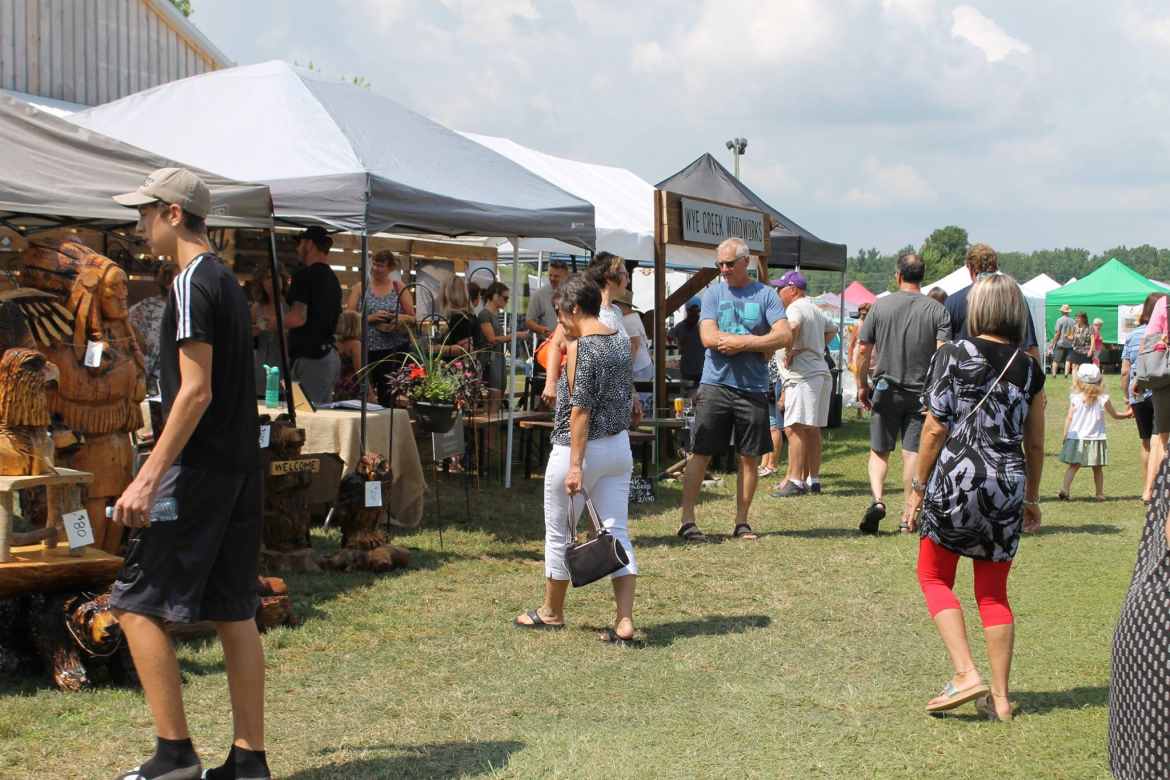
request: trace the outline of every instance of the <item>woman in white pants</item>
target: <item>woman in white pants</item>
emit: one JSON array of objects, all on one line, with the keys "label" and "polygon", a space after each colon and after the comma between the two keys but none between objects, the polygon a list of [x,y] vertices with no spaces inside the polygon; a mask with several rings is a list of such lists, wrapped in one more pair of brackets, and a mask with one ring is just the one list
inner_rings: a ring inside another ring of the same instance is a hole
[{"label": "woman in white pants", "polygon": [[629,485],[633,466],[628,434],[633,404],[631,395],[632,361],[628,341],[598,319],[603,294],[595,282],[583,275],[564,281],[552,298],[562,327],[570,339],[566,368],[558,379],[552,449],[545,475],[546,589],[544,605],[514,618],[514,625],[527,629],[559,630],[565,626],[564,603],[570,577],[563,559],[570,535],[569,510],[572,506],[573,529],[584,505],[583,491],[587,492],[605,528],[625,547],[630,565],[611,575],[616,605],[615,626],[600,636],[603,640],[624,645],[634,640],[633,613],[637,568],[627,529]]}]

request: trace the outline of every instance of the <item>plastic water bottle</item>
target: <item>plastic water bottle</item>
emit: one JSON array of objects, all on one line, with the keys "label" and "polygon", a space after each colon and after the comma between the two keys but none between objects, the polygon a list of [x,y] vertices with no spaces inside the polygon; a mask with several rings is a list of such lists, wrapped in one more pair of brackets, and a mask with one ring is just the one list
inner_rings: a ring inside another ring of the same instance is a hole
[{"label": "plastic water bottle", "polygon": [[264,365],[263,368],[266,374],[265,408],[274,409],[279,407],[279,388],[280,384],[279,367]]},{"label": "plastic water bottle", "polygon": [[[163,497],[157,499],[153,505],[150,517],[152,523],[157,522],[163,522],[176,521],[178,518],[178,507],[177,500],[172,497]],[[114,507],[108,506],[106,509],[106,518],[113,518]]]}]

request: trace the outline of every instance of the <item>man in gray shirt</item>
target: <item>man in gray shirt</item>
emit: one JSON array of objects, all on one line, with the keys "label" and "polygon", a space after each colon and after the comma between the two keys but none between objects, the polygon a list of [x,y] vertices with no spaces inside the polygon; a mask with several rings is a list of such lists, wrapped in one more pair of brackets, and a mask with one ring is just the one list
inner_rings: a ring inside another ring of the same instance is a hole
[{"label": "man in gray shirt", "polygon": [[1072,310],[1070,305],[1066,303],[1060,307],[1061,314],[1054,326],[1054,336],[1051,343],[1053,355],[1052,366],[1052,372],[1055,376],[1061,364],[1064,363],[1064,372],[1067,377],[1071,370],[1071,358],[1073,351],[1073,339],[1076,329],[1076,322],[1070,315]]},{"label": "man in gray shirt", "polygon": [[568,264],[562,260],[554,260],[549,263],[548,274],[548,284],[542,286],[532,293],[526,315],[526,328],[531,332],[536,334],[542,339],[548,338],[555,329],[558,323],[556,312],[552,305],[552,295],[569,274]]},{"label": "man in gray shirt", "polygon": [[[921,400],[931,360],[936,349],[951,338],[951,319],[942,304],[920,293],[920,286],[924,278],[925,265],[917,255],[909,253],[898,258],[896,268],[898,291],[875,302],[858,334],[859,348],[855,368],[859,402],[871,412],[871,453],[869,461],[869,474],[873,498],[859,527],[863,533],[874,534],[886,513],[883,496],[889,458],[901,432],[903,459],[903,481],[906,497],[912,489],[910,480],[917,470],[917,455],[924,418]],[[868,384],[871,358],[876,349],[877,357],[872,394]],[[909,520],[903,508],[902,532],[910,532]]]}]

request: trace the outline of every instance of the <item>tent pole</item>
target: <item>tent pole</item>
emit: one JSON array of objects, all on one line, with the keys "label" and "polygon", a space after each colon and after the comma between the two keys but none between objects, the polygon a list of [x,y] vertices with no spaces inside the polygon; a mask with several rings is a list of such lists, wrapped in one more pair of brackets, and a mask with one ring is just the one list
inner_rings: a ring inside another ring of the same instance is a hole
[{"label": "tent pole", "polygon": [[292,426],[296,428],[296,415],[292,389],[292,381],[289,371],[286,342],[284,327],[283,306],[281,290],[282,284],[277,257],[275,231],[274,227],[269,229],[269,257],[272,282],[274,309],[280,354],[280,369],[284,380],[286,405]]},{"label": "tent pole", "polygon": [[[368,227],[363,227],[361,242],[360,275],[362,280],[361,315],[363,326],[361,330],[361,363],[363,367],[368,366],[368,326],[367,298],[366,293],[369,288],[368,245]],[[367,412],[369,379],[369,370],[362,370],[361,396],[360,431],[359,441],[362,454],[366,453]],[[393,411],[391,411],[391,436],[393,429]],[[392,453],[387,453],[387,458],[392,458]]]},{"label": "tent pole", "polygon": [[838,369],[842,370],[846,370],[841,367],[847,367],[845,360],[845,307],[846,307],[844,295],[846,284],[846,271],[842,269],[841,280],[841,296],[839,302],[839,329],[838,333],[839,345]]},{"label": "tent pole", "polygon": [[[512,310],[511,355],[514,362],[517,351],[517,335],[519,294],[519,237],[515,236],[513,240],[513,261],[511,294]],[[515,403],[515,365],[509,367],[508,391],[509,405],[507,440],[505,455],[507,461],[505,471],[505,489],[511,489],[513,434],[513,426]]]}]

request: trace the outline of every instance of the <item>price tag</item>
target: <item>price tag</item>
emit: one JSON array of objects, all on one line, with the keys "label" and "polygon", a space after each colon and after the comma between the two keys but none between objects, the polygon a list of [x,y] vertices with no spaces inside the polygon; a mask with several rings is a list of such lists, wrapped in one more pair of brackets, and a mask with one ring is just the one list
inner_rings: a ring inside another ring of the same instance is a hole
[{"label": "price tag", "polygon": [[261,449],[269,447],[271,435],[271,425],[263,425],[260,427],[259,446]]},{"label": "price tag", "polygon": [[365,507],[382,507],[382,485],[380,481],[365,482]]},{"label": "price tag", "polygon": [[94,538],[87,510],[83,509],[72,513],[65,514],[62,518],[70,548],[77,548],[93,544]]},{"label": "price tag", "polygon": [[84,358],[84,366],[92,368],[96,368],[100,366],[104,346],[102,342],[98,342],[88,341]]}]

